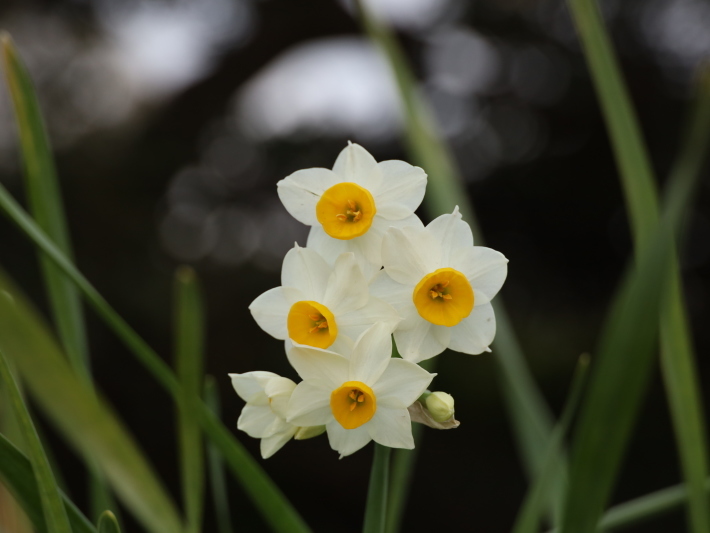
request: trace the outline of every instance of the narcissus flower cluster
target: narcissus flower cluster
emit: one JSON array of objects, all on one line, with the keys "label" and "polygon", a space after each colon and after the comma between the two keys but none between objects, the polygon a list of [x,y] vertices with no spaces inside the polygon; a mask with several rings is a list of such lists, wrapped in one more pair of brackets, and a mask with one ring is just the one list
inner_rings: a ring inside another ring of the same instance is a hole
[{"label": "narcissus flower cluster", "polygon": [[339,155],[332,170],[318,168],[299,170],[277,183],[278,194],[289,213],[311,228],[305,249],[297,245],[285,255],[280,285],[257,297],[249,307],[256,322],[266,333],[285,342],[286,357],[302,381],[298,383],[264,370],[230,375],[237,394],[246,402],[237,427],[261,441],[261,456],[268,458],[292,438],[303,439],[326,433],[331,447],[343,457],[354,453],[372,440],[387,447],[413,449],[412,420],[444,430],[460,424],[453,417],[453,397],[443,392],[430,393],[427,389],[435,375],[416,364],[449,349],[474,355],[487,351],[495,335],[495,319],[491,303],[507,276],[507,258],[492,249],[474,246],[471,229],[458,211],[440,216],[425,227],[415,213],[425,194],[426,172],[403,161],[378,162],[361,146],[350,143]]}]

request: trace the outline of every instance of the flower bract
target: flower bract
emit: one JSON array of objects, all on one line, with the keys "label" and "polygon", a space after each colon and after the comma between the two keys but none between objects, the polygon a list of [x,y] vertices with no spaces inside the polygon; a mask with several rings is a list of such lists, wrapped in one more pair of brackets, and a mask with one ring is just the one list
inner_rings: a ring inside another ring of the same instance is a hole
[{"label": "flower bract", "polygon": [[357,339],[349,358],[334,352],[287,342],[287,353],[289,360],[303,380],[293,392],[288,409],[288,421],[293,424],[306,426],[325,425],[331,447],[343,456],[350,455],[373,440],[385,446],[410,449],[414,447],[408,408],[424,391],[435,375],[406,360],[391,357],[392,341],[388,327],[378,323],[369,328]]},{"label": "flower bract", "polygon": [[355,338],[376,322],[380,322],[392,331],[400,319],[394,308],[382,300],[370,295],[368,284],[355,258],[353,253],[342,253],[331,266],[314,250],[297,246],[287,253],[282,268],[282,286],[269,290],[254,300],[250,306],[253,317],[262,329],[274,337],[283,340],[290,338],[296,343],[324,349],[328,348],[341,353],[349,353]]},{"label": "flower bract", "polygon": [[317,250],[331,263],[343,252],[355,252],[366,276],[370,278],[382,265],[381,248],[385,231],[391,226],[400,227],[422,224],[414,213],[423,199],[427,178],[423,170],[398,160],[378,162],[361,146],[350,143],[339,155],[332,170],[317,168],[300,170],[278,182],[278,195],[289,213],[302,223],[312,226],[308,240],[308,247]]},{"label": "flower bract", "polygon": [[383,254],[384,270],[377,274],[371,284],[371,293],[392,304],[403,319],[393,334],[402,358],[415,362],[433,357],[447,348],[470,354],[478,354],[487,350],[495,335],[495,318],[490,301],[498,293],[507,275],[507,260],[501,253],[486,247],[474,246],[470,226],[463,221],[457,207],[453,213],[438,217],[425,228],[411,227],[389,229],[383,241]]}]

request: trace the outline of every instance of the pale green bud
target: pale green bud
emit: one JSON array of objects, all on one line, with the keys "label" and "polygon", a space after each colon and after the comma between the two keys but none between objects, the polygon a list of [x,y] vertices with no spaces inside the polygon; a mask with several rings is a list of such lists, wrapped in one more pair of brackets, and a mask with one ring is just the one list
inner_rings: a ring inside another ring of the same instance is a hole
[{"label": "pale green bud", "polygon": [[438,391],[428,395],[425,401],[427,410],[429,411],[433,419],[438,422],[444,422],[452,418],[454,414],[454,398],[447,393]]},{"label": "pale green bud", "polygon": [[294,436],[294,440],[304,440],[312,438],[320,435],[326,431],[326,429],[324,425],[321,426],[299,427]]}]

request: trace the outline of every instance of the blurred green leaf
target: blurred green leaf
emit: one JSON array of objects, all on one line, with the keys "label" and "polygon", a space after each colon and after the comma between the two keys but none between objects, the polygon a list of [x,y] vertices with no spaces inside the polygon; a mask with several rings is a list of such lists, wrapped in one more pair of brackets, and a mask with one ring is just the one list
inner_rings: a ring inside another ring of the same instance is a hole
[{"label": "blurred green leaf", "polygon": [[392,448],[374,443],[374,454],[368,487],[367,497],[363,529],[363,533],[384,533],[386,525],[386,517],[388,510],[387,502],[388,498],[389,482],[390,460]]},{"label": "blurred green leaf", "polygon": [[[32,465],[22,452],[15,447],[4,435],[0,434],[0,481],[10,492],[32,522],[37,533],[46,533],[47,529],[40,496]],[[96,529],[68,498],[60,492],[65,511],[71,526],[73,533],[96,533]]]},{"label": "blurred green leaf", "polygon": [[[73,533],[61,497],[48,461],[28,411],[5,358],[5,354],[0,348],[0,379],[9,395],[10,403],[20,427],[32,466],[48,533]],[[1,294],[0,300],[7,300],[7,295]]]},{"label": "blurred green leaf", "polygon": [[[25,172],[26,189],[31,212],[38,225],[68,258],[72,257],[71,246],[52,155],[39,106],[31,80],[20,59],[9,35],[0,33],[0,45],[2,49],[2,62],[16,115]],[[88,354],[83,316],[79,294],[73,285],[55,264],[40,252],[41,265],[55,322],[64,348],[77,372],[88,374]]]},{"label": "blurred green leaf", "polygon": [[[636,257],[640,257],[659,218],[658,197],[649,158],[609,39],[596,3],[592,0],[569,0],[569,4],[582,41],[607,125],[619,168],[635,241]],[[663,303],[660,308],[661,348],[661,364],[684,475],[690,491],[689,506],[689,519],[694,532],[710,533],[710,513],[703,487],[708,473],[707,441],[703,421],[701,394],[681,289],[680,275],[674,248],[668,251],[672,257],[667,280],[659,285],[663,290]],[[696,106],[690,114],[689,128],[679,157],[671,173],[669,184],[673,185],[678,194],[669,191],[665,204],[674,210],[688,188],[692,188],[700,170],[710,138],[710,86],[706,69],[701,75]]]},{"label": "blurred green leaf", "polygon": [[513,533],[538,533],[540,521],[544,514],[545,497],[554,478],[554,458],[558,456],[563,447],[564,439],[579,404],[586,381],[589,364],[589,356],[585,354],[579,358],[570,389],[563,412],[553,431],[540,475],[533,481],[524,500],[515,522]]},{"label": "blurred green leaf", "polygon": [[[53,242],[71,259],[72,253],[65,215],[51,150],[33,84],[27,71],[19,57],[10,37],[3,33],[0,37],[1,56],[9,90],[16,116],[25,172],[25,183],[31,213],[39,225]],[[63,348],[75,370],[90,383],[91,378],[86,331],[79,293],[71,282],[52,261],[40,252],[40,263],[48,294],[50,306]],[[94,512],[116,506],[101,474],[93,463],[89,462],[90,477],[89,488]]]},{"label": "blurred green leaf", "polygon": [[121,533],[119,525],[117,520],[115,516],[111,511],[107,510],[100,516],[98,524],[98,533]]},{"label": "blurred green leaf", "polygon": [[[212,496],[217,522],[218,529],[219,533],[232,533],[232,529],[226,481],[224,473],[223,457],[218,449],[209,441],[207,446],[210,482],[212,491]],[[212,376],[207,376],[205,380],[204,392],[205,402],[210,411],[218,418],[220,417],[220,406],[218,390],[216,382]]]},{"label": "blurred green leaf", "polygon": [[50,420],[82,455],[98,460],[120,498],[147,530],[154,532],[182,531],[182,525],[176,509],[147,462],[130,436],[108,406],[98,398],[94,390],[71,370],[55,342],[40,320],[27,304],[22,294],[12,285],[4,274],[0,274],[0,348],[13,361],[35,399]]},{"label": "blurred green leaf", "polygon": [[[0,210],[13,221],[26,236],[49,256],[73,282],[100,317],[177,403],[182,395],[181,386],[170,369],[147,344],[118,314],[49,239],[0,183]],[[199,420],[203,430],[221,452],[230,468],[266,521],[274,531],[287,532],[310,531],[304,521],[279,489],[258,464],[204,403],[200,401],[198,409]]]},{"label": "blurred green leaf", "polygon": [[[413,161],[428,173],[428,184],[424,204],[431,218],[453,211],[457,204],[464,218],[472,227],[476,245],[483,245],[484,241],[463,183],[450,152],[441,140],[431,115],[424,102],[419,98],[416,82],[406,59],[392,32],[368,13],[360,0],[361,23],[365,31],[374,43],[381,49],[393,72],[404,109],[406,142]],[[496,316],[497,334],[493,345],[494,359],[499,366],[504,398],[515,433],[519,450],[529,478],[533,479],[540,474],[553,426],[553,417],[527,366],[526,362],[501,299],[497,298],[494,303]],[[556,461],[549,499],[554,509],[560,507],[565,474],[563,461]],[[395,532],[399,526],[392,523],[389,532]],[[409,476],[399,476],[394,480],[405,479]],[[414,460],[405,461],[413,466]]]},{"label": "blurred green leaf", "polygon": [[197,419],[197,402],[201,395],[201,387],[203,380],[204,311],[199,285],[195,272],[188,266],[177,269],[174,288],[175,312],[174,324],[177,374],[182,388],[182,396],[178,403],[179,418],[178,422],[182,480],[183,500],[186,509],[187,533],[198,533],[201,529],[204,489],[204,459],[201,428]]}]

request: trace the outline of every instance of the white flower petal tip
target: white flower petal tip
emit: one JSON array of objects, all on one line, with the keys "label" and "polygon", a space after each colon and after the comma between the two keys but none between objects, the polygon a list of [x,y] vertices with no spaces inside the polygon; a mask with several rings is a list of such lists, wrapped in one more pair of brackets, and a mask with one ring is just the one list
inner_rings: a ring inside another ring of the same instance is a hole
[{"label": "white flower petal tip", "polygon": [[295,435],[298,427],[286,422],[286,411],[292,394],[296,387],[295,383],[289,379],[270,372],[257,371],[241,374],[228,374],[237,393],[246,403],[238,420],[237,428],[252,437],[261,439],[261,454],[264,459],[270,457]]}]

